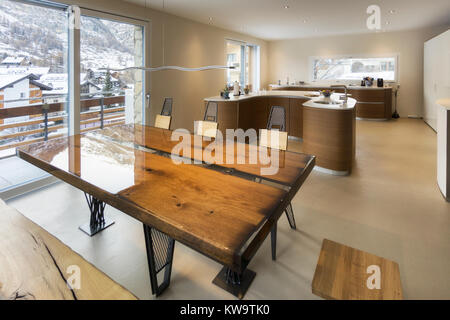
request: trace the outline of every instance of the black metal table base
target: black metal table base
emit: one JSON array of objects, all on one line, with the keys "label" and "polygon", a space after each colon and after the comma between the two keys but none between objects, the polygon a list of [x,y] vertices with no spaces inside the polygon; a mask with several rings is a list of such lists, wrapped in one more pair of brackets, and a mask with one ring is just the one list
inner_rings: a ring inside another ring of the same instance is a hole
[{"label": "black metal table base", "polygon": [[227,267],[223,267],[222,269],[212,282],[216,285],[240,299],[243,298],[254,279],[256,275],[254,271],[247,269],[240,275]]},{"label": "black metal table base", "polygon": [[114,221],[106,218],[104,214],[105,209],[106,205],[103,201],[99,200],[91,195],[84,193],[91,213],[90,218],[90,222],[83,225],[78,228],[91,237],[103,230],[107,228],[115,223]]},{"label": "black metal table base", "polygon": [[[174,250],[175,240],[154,228],[152,228],[144,224],[144,233],[146,245],[148,263],[152,290],[152,294],[159,296],[169,287],[170,283]],[[158,284],[158,274],[164,270],[164,278],[161,284]]]},{"label": "black metal table base", "polygon": [[296,230],[296,224],[293,210],[292,205],[290,202],[286,208],[285,212],[291,228],[292,229]]}]

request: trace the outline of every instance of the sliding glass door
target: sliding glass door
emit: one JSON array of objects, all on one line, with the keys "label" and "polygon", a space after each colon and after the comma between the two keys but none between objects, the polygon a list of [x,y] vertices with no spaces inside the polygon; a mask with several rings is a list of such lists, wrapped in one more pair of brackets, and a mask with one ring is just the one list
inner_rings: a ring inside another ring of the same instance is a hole
[{"label": "sliding glass door", "polygon": [[25,192],[23,187],[31,183],[37,188],[41,180],[43,185],[49,176],[33,166],[14,156],[16,147],[57,138],[67,135],[127,123],[143,123],[145,118],[145,76],[143,71],[127,71],[121,72],[102,70],[102,68],[118,69],[145,65],[145,33],[148,26],[146,22],[52,2],[36,0],[26,1],[0,0],[0,197],[7,198],[15,195],[15,188],[22,188],[17,194]]},{"label": "sliding glass door", "polygon": [[69,45],[68,34],[68,19],[67,6],[47,3],[0,0],[0,197],[11,194],[13,189],[23,188],[19,193],[23,192],[25,185],[35,184],[49,177],[46,173],[14,156],[17,147],[37,142],[53,139],[67,135],[68,131],[68,52]]},{"label": "sliding glass door", "polygon": [[143,71],[133,70],[119,72],[106,69],[121,69],[131,67],[144,67],[144,40],[145,24],[133,20],[87,10],[82,10],[80,33],[80,128],[81,132],[127,123],[142,123],[144,118],[145,105],[144,90],[144,76]]}]

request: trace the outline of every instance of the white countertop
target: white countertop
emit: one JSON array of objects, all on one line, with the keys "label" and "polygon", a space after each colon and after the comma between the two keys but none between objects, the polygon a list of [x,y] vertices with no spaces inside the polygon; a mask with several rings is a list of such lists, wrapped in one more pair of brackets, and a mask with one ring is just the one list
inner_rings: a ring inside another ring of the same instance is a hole
[{"label": "white countertop", "polygon": [[446,98],[444,99],[439,99],[436,103],[441,106],[449,110],[450,110],[450,98]]},{"label": "white countertop", "polygon": [[[329,85],[312,84],[296,85],[284,85],[270,84],[269,86],[272,88],[320,88],[339,89],[339,87],[332,87]],[[353,85],[346,85],[348,89],[363,90],[361,89],[379,90],[392,89],[392,87],[377,87],[375,83],[375,85],[370,87],[365,86]],[[336,86],[338,85],[337,83]]]},{"label": "white countertop", "polygon": [[323,98],[323,97],[316,98],[312,98],[312,99],[303,104],[303,106],[317,108],[325,109],[340,110],[346,110],[353,109],[355,106],[357,101],[356,100],[352,98],[348,98],[348,100],[346,104],[342,103],[344,102],[338,99],[343,94],[331,94],[331,99],[335,101],[341,102],[341,104],[335,105],[337,104],[332,104],[324,105],[326,104],[315,103],[315,101],[324,99]]},{"label": "white countertop", "polygon": [[234,96],[230,91],[230,99],[225,99],[220,96],[211,97],[204,99],[205,101],[220,102],[242,101],[256,97],[265,97],[263,96],[272,97],[278,97],[297,98],[301,98],[308,99],[313,98],[309,95],[318,95],[320,92],[304,91],[286,91],[278,90],[276,91],[262,91],[246,95]]},{"label": "white countertop", "polygon": [[[326,105],[322,104],[314,103],[315,100],[323,99],[323,97],[311,97],[311,95],[318,95],[320,92],[308,91],[286,91],[262,91],[257,93],[253,93],[246,95],[236,96],[230,95],[230,99],[225,99],[219,96],[212,97],[203,99],[208,102],[237,102],[246,100],[258,97],[275,97],[294,98],[311,99],[303,105],[310,107],[313,107],[325,109],[344,110],[353,109],[355,106],[357,101],[353,98],[349,98],[346,107],[342,104],[338,105]],[[331,98],[334,100],[339,101],[339,96],[344,94],[332,94]]]}]

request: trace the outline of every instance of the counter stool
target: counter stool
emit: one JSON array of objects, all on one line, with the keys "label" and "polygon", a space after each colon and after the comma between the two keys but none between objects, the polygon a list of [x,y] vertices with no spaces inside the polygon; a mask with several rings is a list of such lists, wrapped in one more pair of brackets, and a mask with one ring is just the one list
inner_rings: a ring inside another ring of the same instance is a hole
[{"label": "counter stool", "polygon": [[155,123],[155,127],[163,129],[170,129],[170,127],[172,111],[173,98],[165,98],[162,109],[161,114],[156,116]]}]

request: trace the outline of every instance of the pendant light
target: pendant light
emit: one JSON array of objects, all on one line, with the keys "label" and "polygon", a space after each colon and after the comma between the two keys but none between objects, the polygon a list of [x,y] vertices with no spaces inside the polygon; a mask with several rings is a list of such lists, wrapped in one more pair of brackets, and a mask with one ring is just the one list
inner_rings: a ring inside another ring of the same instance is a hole
[{"label": "pendant light", "polygon": [[[235,69],[235,66],[215,65],[205,66],[193,68],[190,68],[178,66],[166,66],[165,63],[165,16],[162,27],[162,41],[163,65],[158,67],[130,67],[118,69],[108,68],[110,67],[104,68],[98,68],[101,70],[119,72],[131,70],[140,70],[146,72],[153,72],[167,70],[174,70],[190,72],[199,71],[214,70]],[[165,13],[165,0],[163,0],[163,13]],[[147,9],[147,0],[145,2],[145,6]]]}]

